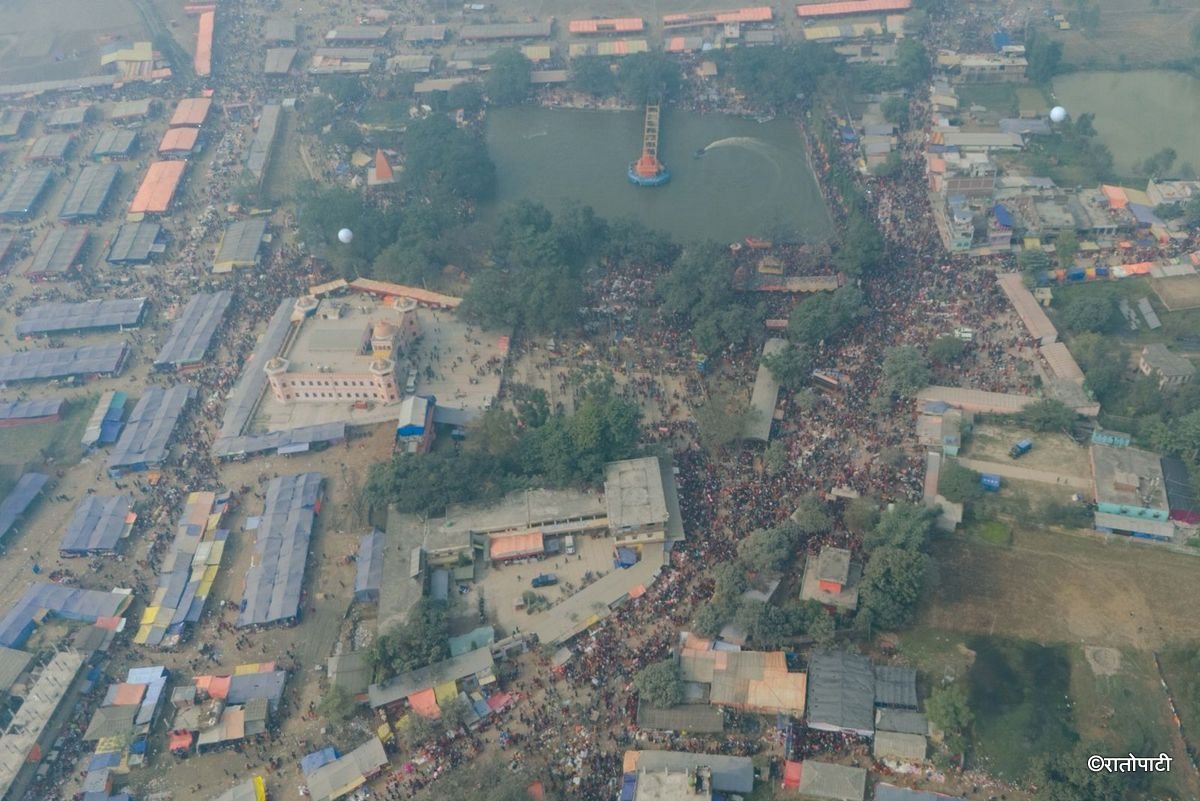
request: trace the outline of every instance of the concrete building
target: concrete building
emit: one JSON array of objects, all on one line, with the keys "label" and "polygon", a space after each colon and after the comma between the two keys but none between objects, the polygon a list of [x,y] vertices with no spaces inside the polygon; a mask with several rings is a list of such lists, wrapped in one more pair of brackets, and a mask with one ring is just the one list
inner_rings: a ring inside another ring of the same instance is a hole
[{"label": "concrete building", "polygon": [[946,249],[953,253],[963,253],[970,250],[974,241],[974,216],[964,197],[956,194],[941,201],[936,197],[932,198],[935,222]]},{"label": "concrete building", "polygon": [[1165,521],[1169,520],[1169,510],[1161,461],[1157,454],[1134,448],[1120,448],[1093,443],[1089,452],[1093,478],[1093,494],[1098,513],[1117,515],[1135,519]]},{"label": "concrete building", "polygon": [[274,357],[266,363],[265,369],[274,398],[281,403],[322,403],[370,400],[385,404],[399,401],[400,389],[395,358],[412,343],[420,331],[416,315],[417,303],[403,300],[391,309],[377,309],[378,318],[371,320],[350,310],[347,304],[332,303],[305,296],[296,302],[293,318],[300,322],[299,332],[287,354]]},{"label": "concrete building", "polygon": [[952,80],[959,83],[1024,83],[1028,63],[1023,55],[1008,53],[959,54],[955,53],[940,53],[937,58],[937,65],[950,73]]},{"label": "concrete building", "polygon": [[1195,375],[1195,367],[1186,357],[1172,352],[1159,342],[1144,347],[1139,357],[1138,368],[1143,375],[1156,377],[1160,389],[1189,383]]},{"label": "concrete building", "polygon": [[858,598],[858,581],[861,576],[862,567],[853,561],[850,550],[826,546],[815,559],[810,557],[806,562],[801,591],[801,597],[806,600],[814,600],[824,605],[840,609],[854,610],[857,606]]},{"label": "concrete building", "polygon": [[684,538],[674,476],[669,463],[654,456],[609,463],[605,469],[605,499],[609,527],[617,545],[638,546],[654,543],[662,543]]}]

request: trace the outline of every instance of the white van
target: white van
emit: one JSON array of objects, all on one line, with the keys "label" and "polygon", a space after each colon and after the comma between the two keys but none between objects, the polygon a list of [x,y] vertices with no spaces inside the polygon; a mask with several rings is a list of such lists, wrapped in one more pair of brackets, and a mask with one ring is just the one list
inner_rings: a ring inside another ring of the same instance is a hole
[{"label": "white van", "polygon": [[574,555],[576,552],[576,547],[573,535],[566,535],[563,540],[565,554],[570,555]]}]

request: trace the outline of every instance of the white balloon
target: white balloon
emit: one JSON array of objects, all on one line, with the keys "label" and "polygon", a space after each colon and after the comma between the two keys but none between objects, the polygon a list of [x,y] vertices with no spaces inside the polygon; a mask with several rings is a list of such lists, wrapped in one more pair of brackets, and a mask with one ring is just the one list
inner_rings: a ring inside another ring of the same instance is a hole
[{"label": "white balloon", "polygon": [[343,244],[348,244],[352,242],[353,237],[353,233],[349,228],[344,228],[338,231],[338,240]]},{"label": "white balloon", "polygon": [[1067,118],[1067,112],[1065,108],[1061,106],[1055,106],[1050,113],[1050,119],[1056,123],[1061,123]]}]

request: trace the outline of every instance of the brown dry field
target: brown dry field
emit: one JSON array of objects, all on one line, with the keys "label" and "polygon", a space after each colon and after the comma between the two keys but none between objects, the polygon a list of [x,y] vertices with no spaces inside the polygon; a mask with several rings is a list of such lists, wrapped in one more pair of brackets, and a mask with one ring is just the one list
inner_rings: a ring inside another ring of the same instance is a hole
[{"label": "brown dry field", "polygon": [[1187,309],[1200,308],[1200,276],[1188,276],[1162,279],[1148,279],[1152,288],[1169,311],[1175,311]]},{"label": "brown dry field", "polygon": [[1012,547],[1003,548],[955,538],[937,547],[938,581],[934,602],[922,612],[922,624],[949,631],[988,633],[1045,643],[1068,642],[1151,650],[1173,641],[1200,639],[1200,619],[1193,613],[1200,601],[1200,588],[1194,580],[1200,559],[1152,545],[1142,545],[1113,537],[1108,543],[1098,538],[1015,529]]}]

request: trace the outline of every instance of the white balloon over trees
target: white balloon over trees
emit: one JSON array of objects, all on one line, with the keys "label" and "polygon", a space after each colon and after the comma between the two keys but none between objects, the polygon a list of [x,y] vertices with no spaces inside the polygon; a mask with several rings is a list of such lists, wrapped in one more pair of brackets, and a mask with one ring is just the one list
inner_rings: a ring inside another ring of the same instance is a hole
[{"label": "white balloon over trees", "polygon": [[1067,112],[1065,108],[1061,106],[1055,106],[1050,113],[1050,119],[1055,123],[1061,123],[1067,118]]},{"label": "white balloon over trees", "polygon": [[353,239],[353,232],[347,228],[341,228],[337,235],[339,241],[343,244],[350,244]]}]

